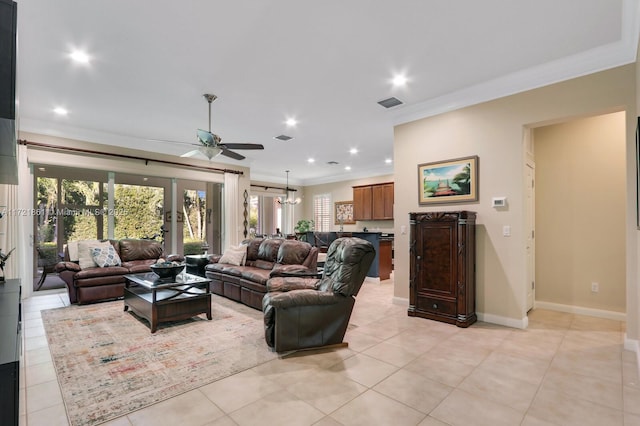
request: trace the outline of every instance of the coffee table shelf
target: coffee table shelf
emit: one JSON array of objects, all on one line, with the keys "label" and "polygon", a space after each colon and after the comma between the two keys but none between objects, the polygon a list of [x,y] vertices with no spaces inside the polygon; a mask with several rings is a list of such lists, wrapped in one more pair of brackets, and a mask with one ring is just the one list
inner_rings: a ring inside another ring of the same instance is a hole
[{"label": "coffee table shelf", "polygon": [[208,320],[212,320],[211,306],[210,279],[184,273],[179,274],[174,280],[159,279],[153,272],[144,274],[133,274],[125,275],[126,281],[124,296],[124,311],[130,310],[149,322],[152,334],[156,331],[159,323],[187,319],[200,314],[206,314]]}]

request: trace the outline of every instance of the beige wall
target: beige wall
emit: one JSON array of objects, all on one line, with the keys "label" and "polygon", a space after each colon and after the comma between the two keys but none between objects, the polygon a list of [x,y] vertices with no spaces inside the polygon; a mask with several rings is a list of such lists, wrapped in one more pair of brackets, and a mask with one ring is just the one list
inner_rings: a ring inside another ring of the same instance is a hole
[{"label": "beige wall", "polygon": [[[632,64],[435,116],[396,126],[394,143],[395,187],[395,297],[405,299],[409,297],[409,235],[401,232],[403,226],[408,228],[408,213],[414,211],[453,210],[465,209],[477,212],[477,310],[481,319],[517,326],[526,326],[526,265],[524,227],[524,150],[523,136],[528,128],[555,121],[616,111],[626,111],[626,149],[633,153],[635,149],[635,65]],[[418,205],[417,180],[417,164],[460,157],[479,155],[479,203],[423,208]],[[636,252],[634,237],[632,248],[627,238],[627,281],[635,286]],[[625,207],[627,236],[635,232],[635,207],[629,201]],[[499,211],[491,207],[492,196],[507,196],[509,208]],[[627,199],[635,199],[635,178],[627,170]],[[511,226],[511,236],[503,237],[502,232],[504,225]],[[627,156],[627,168],[634,166]],[[637,303],[633,302],[633,312],[637,311]]]},{"label": "beige wall", "polygon": [[[625,312],[626,251],[625,238],[626,173],[625,164],[625,114],[621,112],[571,121],[566,123],[536,128],[534,134],[536,177],[535,193],[536,197],[536,270],[536,301],[540,301],[612,311]],[[597,293],[591,292],[591,282],[598,282],[600,289]]]},{"label": "beige wall", "polygon": [[[394,182],[394,175],[385,175],[373,177],[318,185],[305,186],[304,191],[304,204],[302,212],[303,217],[296,217],[296,220],[304,218],[309,219],[313,218],[313,199],[315,195],[324,194],[331,194],[332,203],[342,201],[353,201],[353,193],[352,186],[366,185],[379,183]],[[356,224],[344,224],[343,230],[349,232],[362,231],[363,227],[367,227],[369,231],[394,232],[394,220],[382,220],[380,221],[357,221]],[[335,231],[339,230],[339,225],[335,225],[335,217],[333,217],[331,230]]]}]

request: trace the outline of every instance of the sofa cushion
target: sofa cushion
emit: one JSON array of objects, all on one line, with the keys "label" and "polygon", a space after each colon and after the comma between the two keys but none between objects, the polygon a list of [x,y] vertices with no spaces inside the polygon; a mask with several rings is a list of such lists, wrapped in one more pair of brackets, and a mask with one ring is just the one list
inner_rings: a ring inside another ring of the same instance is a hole
[{"label": "sofa cushion", "polygon": [[163,256],[163,251],[162,245],[157,241],[147,240],[123,239],[119,241],[119,252],[122,262],[126,262],[134,260],[143,260],[147,259],[156,260]]},{"label": "sofa cushion", "polygon": [[205,265],[205,271],[219,272],[235,276],[241,276],[242,271],[246,267],[242,266],[238,266],[220,263],[216,263],[212,264]]},{"label": "sofa cushion", "polygon": [[311,245],[309,243],[295,240],[284,240],[278,250],[277,263],[285,265],[298,265],[303,264],[311,249]]},{"label": "sofa cushion", "polygon": [[151,270],[150,265],[154,264],[156,260],[150,259],[142,259],[140,260],[134,260],[122,263],[122,266],[127,268],[130,273],[137,273],[150,272]]},{"label": "sofa cushion", "polygon": [[270,277],[270,271],[258,268],[245,268],[241,274],[242,278],[250,281],[256,283],[266,286],[266,282]]},{"label": "sofa cushion", "polygon": [[262,260],[259,259],[254,262],[252,266],[256,268],[267,270],[269,270],[269,271],[274,267],[275,263],[273,262]]},{"label": "sofa cushion", "polygon": [[96,247],[91,248],[92,253],[92,257],[94,261],[99,267],[118,266],[121,264],[121,260],[118,254],[113,246],[110,244],[106,246]]},{"label": "sofa cushion", "polygon": [[266,239],[262,241],[259,247],[258,254],[258,260],[268,261],[274,263],[276,262],[280,245],[287,240],[281,239]]},{"label": "sofa cushion", "polygon": [[218,263],[228,264],[232,265],[241,266],[245,264],[246,254],[247,256],[247,250],[246,246],[241,246],[237,247],[233,246],[227,249],[223,254],[223,256],[219,259]]},{"label": "sofa cushion", "polygon": [[256,239],[249,240],[248,244],[247,245],[247,253],[246,260],[245,264],[250,261],[254,261],[258,258],[258,254],[259,248],[261,244],[264,239],[260,238],[256,238]]}]

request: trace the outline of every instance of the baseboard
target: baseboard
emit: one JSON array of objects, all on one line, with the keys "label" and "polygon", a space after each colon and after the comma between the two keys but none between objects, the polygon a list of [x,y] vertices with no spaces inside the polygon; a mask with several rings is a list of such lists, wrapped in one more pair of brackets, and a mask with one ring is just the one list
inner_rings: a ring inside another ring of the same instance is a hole
[{"label": "baseboard", "polygon": [[568,313],[590,316],[619,321],[626,321],[626,313],[596,309],[570,305],[559,304],[550,302],[536,301],[535,304],[535,309],[544,309]]},{"label": "baseboard", "polygon": [[479,321],[485,322],[493,324],[500,325],[512,328],[525,329],[528,327],[528,316],[521,319],[515,319],[496,315],[484,313],[476,312]]},{"label": "baseboard", "polygon": [[392,299],[392,303],[398,305],[400,305],[408,307],[409,305],[409,299],[405,298],[399,297],[394,296]]},{"label": "baseboard", "polygon": [[[526,317],[521,320],[517,320],[500,316],[489,314],[480,313],[476,313],[477,317],[479,321],[486,322],[494,324],[501,325],[512,328],[518,328],[522,329],[527,328],[528,324],[528,317]],[[392,304],[408,307],[409,305],[409,298],[398,297],[394,296],[392,299]]]}]

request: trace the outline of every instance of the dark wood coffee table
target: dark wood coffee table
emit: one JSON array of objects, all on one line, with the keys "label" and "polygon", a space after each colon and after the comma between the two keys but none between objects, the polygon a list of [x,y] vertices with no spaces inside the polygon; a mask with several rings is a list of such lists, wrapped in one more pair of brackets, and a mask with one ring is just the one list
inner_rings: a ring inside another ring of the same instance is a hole
[{"label": "dark wood coffee table", "polygon": [[146,273],[125,275],[126,282],[124,292],[124,311],[131,310],[139,316],[146,319],[150,325],[151,333],[155,332],[159,323],[163,322],[184,320],[200,314],[206,314],[208,320],[212,320],[211,305],[210,280],[206,278],[185,273],[178,274],[175,279],[161,279],[153,272]]}]

